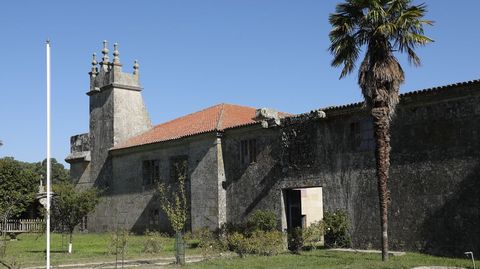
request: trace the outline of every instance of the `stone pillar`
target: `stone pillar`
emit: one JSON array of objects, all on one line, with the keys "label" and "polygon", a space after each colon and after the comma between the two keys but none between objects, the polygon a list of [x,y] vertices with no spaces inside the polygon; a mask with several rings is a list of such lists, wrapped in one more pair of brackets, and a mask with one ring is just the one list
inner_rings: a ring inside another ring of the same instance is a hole
[{"label": "stone pillar", "polygon": [[218,227],[219,227],[226,222],[226,191],[224,187],[225,179],[226,181],[223,156],[222,143],[222,134],[218,133],[216,142],[217,164],[217,178],[218,198],[217,202],[218,208]]}]

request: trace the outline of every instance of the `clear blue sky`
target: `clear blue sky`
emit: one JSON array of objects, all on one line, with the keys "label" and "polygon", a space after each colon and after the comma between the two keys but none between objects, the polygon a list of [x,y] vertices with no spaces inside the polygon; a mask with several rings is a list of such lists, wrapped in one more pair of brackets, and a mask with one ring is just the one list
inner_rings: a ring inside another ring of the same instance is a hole
[{"label": "clear blue sky", "polygon": [[[360,101],[361,97],[354,74],[343,80],[338,79],[340,70],[330,67],[331,55],[327,52],[329,27],[328,16],[339,1],[321,0],[268,0],[214,1],[204,0],[164,1],[20,1],[3,2],[0,19],[1,39],[1,112],[0,138],[5,143],[0,149],[0,156],[12,156],[20,160],[33,162],[45,158],[45,62],[44,41],[48,36],[52,41],[52,154],[61,162],[69,153],[69,136],[88,131],[88,98],[85,94],[89,86],[88,75],[92,52],[100,53],[102,40],[119,43],[121,60],[125,71],[131,71],[134,58],[139,60],[144,99],[153,123],[157,124],[212,105],[223,102],[259,107],[270,107],[292,113],[300,113],[322,107]],[[406,82],[402,87],[402,92],[479,78],[480,62],[480,15],[480,2],[475,0],[441,1],[426,1],[429,11],[426,17],[437,22],[426,31],[436,42],[417,51],[423,60],[422,68],[409,67],[404,57],[399,57],[406,73]]]}]

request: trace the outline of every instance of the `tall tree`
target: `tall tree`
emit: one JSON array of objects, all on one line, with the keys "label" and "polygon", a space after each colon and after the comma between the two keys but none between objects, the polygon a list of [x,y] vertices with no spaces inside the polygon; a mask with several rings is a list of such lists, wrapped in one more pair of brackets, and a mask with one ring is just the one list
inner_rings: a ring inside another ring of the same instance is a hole
[{"label": "tall tree", "polygon": [[31,171],[32,170],[24,169],[21,162],[17,161],[10,157],[0,158],[0,214],[2,220],[10,218],[22,213],[35,197],[36,193],[38,190],[38,185],[40,178]]},{"label": "tall tree", "polygon": [[358,82],[365,100],[365,104],[371,115],[373,120],[375,142],[376,142],[375,152],[382,236],[382,260],[388,260],[388,230],[387,211],[390,198],[387,183],[389,177],[390,157],[390,123],[399,99],[399,89],[404,80],[404,73],[393,52],[406,53],[410,63],[416,66],[420,66],[420,59],[415,52],[416,48],[433,41],[424,35],[424,25],[433,25],[433,21],[423,19],[426,12],[426,4],[413,5],[411,0],[348,0],[336,6],[335,13],[330,14],[329,20],[332,26],[329,36],[331,43],[329,50],[333,55],[332,67],[342,66],[340,79],[353,71],[362,49],[366,49],[364,58],[360,65],[358,73]]},{"label": "tall tree", "polygon": [[[9,218],[17,216],[24,211],[33,200],[38,189],[39,177],[32,172],[31,170],[25,169],[23,163],[17,161],[10,157],[0,158],[0,219],[3,227],[6,227],[6,223]],[[6,232],[2,230],[3,234],[3,241],[2,253],[4,253],[6,245],[5,244],[5,240]]]},{"label": "tall tree", "polygon": [[[65,182],[69,180],[69,170],[64,168],[63,164],[59,163],[55,158],[51,158],[51,182],[54,184],[61,183]],[[45,159],[41,162],[39,162],[32,164],[34,172],[42,176],[42,178],[46,179],[47,161],[47,159]]]},{"label": "tall tree", "polygon": [[160,205],[167,216],[171,226],[175,233],[175,250],[176,264],[185,265],[185,247],[182,233],[188,221],[188,206],[186,186],[188,174],[187,159],[181,159],[173,162],[172,170],[173,182],[169,185],[162,183],[158,184],[157,189],[159,195]]},{"label": "tall tree", "polygon": [[52,216],[56,226],[60,226],[61,228],[69,233],[69,245],[68,252],[72,254],[72,241],[74,228],[81,223],[82,219],[94,210],[99,201],[99,191],[95,188],[90,188],[82,191],[76,190],[74,185],[69,182],[62,182],[53,185],[53,189],[54,195],[52,207]]}]

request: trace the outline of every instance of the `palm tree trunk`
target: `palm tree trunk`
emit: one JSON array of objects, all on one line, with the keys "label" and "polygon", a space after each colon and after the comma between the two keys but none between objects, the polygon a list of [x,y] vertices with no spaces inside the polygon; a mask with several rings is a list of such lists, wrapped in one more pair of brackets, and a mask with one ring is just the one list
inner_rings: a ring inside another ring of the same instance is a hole
[{"label": "palm tree trunk", "polygon": [[379,200],[381,228],[382,234],[381,240],[382,246],[382,260],[387,262],[388,258],[388,212],[389,194],[387,184],[389,176],[390,158],[390,120],[388,116],[388,107],[385,106],[373,107],[371,113],[373,120],[374,136],[376,144],[375,154]]}]

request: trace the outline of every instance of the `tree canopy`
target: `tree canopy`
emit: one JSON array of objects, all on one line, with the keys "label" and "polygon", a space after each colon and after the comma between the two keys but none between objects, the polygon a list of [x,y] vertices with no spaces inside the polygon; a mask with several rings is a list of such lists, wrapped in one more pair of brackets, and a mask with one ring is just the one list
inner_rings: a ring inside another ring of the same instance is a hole
[{"label": "tree canopy", "polygon": [[24,164],[10,157],[0,158],[0,217],[4,219],[16,216],[24,211],[27,206],[33,201],[38,190],[39,180],[40,180],[39,176],[29,169],[25,169]]},{"label": "tree canopy", "polygon": [[61,182],[63,183],[54,184],[53,187],[54,197],[52,205],[52,214],[53,218],[57,224],[57,226],[63,226],[68,232],[72,233],[74,229],[88,213],[92,212],[99,200],[99,191],[95,188],[90,188],[82,191],[75,189],[75,185],[69,182]]},{"label": "tree canopy", "polygon": [[[433,25],[432,21],[423,19],[426,12],[425,4],[413,5],[411,0],[348,0],[343,3],[337,5],[334,13],[330,15],[329,20],[333,28],[329,35],[331,42],[330,51],[333,55],[332,66],[342,66],[341,78],[352,72],[360,55],[362,47],[366,47],[365,55],[360,67],[358,81],[367,106],[372,107],[375,101],[384,102],[389,108],[388,114],[391,116],[398,101],[399,86],[404,82],[404,73],[393,52],[407,53],[409,62],[418,66],[421,62],[415,51],[418,46],[424,46],[433,40],[424,35],[424,25]],[[383,88],[386,92],[379,94]]]},{"label": "tree canopy", "polygon": [[[51,158],[51,179],[53,184],[64,182],[67,182],[69,179],[69,170],[64,168],[63,164],[59,163],[55,158]],[[32,164],[34,171],[45,179],[46,177],[47,159],[45,159],[41,162],[39,162]]]},{"label": "tree canopy", "polygon": [[75,227],[83,221],[81,220],[94,210],[99,201],[99,191],[93,187],[82,191],[75,188],[74,184],[70,182],[62,182],[53,185],[54,198],[53,200],[51,213],[55,228],[68,232],[70,236],[69,253],[72,251],[72,236]]}]

